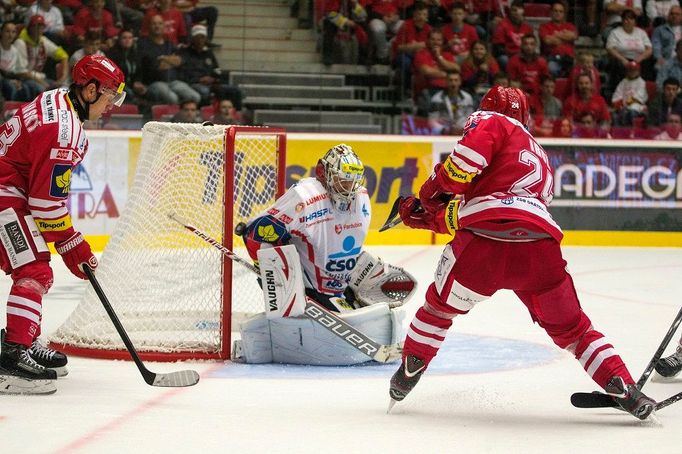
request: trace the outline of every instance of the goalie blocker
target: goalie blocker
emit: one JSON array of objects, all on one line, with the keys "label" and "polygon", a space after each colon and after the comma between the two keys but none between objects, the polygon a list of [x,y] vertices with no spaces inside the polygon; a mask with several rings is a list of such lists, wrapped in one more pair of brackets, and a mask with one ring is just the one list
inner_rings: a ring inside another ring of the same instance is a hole
[{"label": "goalie blocker", "polygon": [[[233,343],[232,360],[254,364],[272,362],[294,364],[335,366],[360,364],[370,361],[369,351],[363,353],[362,348],[354,348],[344,339],[307,317],[302,317],[307,304],[300,261],[294,245],[260,249],[258,253],[263,290],[265,311],[241,323],[239,327],[241,338]],[[353,290],[357,302],[364,307],[344,311],[338,314],[345,322],[381,344],[395,344],[401,341],[405,335],[403,323],[405,315],[402,306],[414,293],[416,285],[414,278],[402,269],[386,263],[363,250],[351,277],[350,286]],[[331,303],[340,308],[347,307],[343,298],[331,297]]]}]

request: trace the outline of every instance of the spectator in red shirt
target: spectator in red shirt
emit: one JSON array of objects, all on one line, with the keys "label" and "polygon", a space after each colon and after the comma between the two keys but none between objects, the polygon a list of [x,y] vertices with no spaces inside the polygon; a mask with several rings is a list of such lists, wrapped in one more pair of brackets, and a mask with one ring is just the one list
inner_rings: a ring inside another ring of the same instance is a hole
[{"label": "spectator in red shirt", "polygon": [[506,69],[507,61],[514,55],[520,52],[521,40],[524,35],[533,34],[533,29],[528,23],[524,21],[524,8],[523,3],[519,0],[514,0],[510,8],[510,12],[509,16],[501,21],[496,27],[492,37],[493,52],[501,67]]},{"label": "spectator in red shirt", "polygon": [[389,63],[389,47],[391,41],[397,34],[403,23],[398,13],[398,9],[397,0],[374,0],[369,6],[368,10],[369,22],[368,30],[370,42],[369,46],[370,62],[373,63],[385,64]]},{"label": "spectator in red shirt", "polygon": [[454,71],[459,72],[459,66],[455,61],[455,56],[450,52],[444,49],[444,44],[443,33],[438,29],[433,29],[429,34],[427,42],[427,48],[417,52],[414,59],[414,87],[413,98],[418,99],[423,89],[428,89],[432,94],[447,87],[447,73]]},{"label": "spectator in red shirt", "polygon": [[585,113],[591,113],[601,129],[607,132],[610,126],[611,117],[607,103],[603,97],[599,94],[594,92],[592,78],[587,74],[580,74],[577,79],[577,92],[569,96],[564,103],[562,113],[565,117],[571,117],[577,124]]},{"label": "spectator in red shirt", "polygon": [[198,6],[199,0],[174,0],[173,5],[185,15],[186,29],[191,30],[192,25],[206,22],[208,33],[207,39],[209,44],[213,42],[214,31],[218,15],[218,9],[214,6]]},{"label": "spectator in red shirt", "polygon": [[552,4],[551,11],[551,21],[542,24],[539,28],[539,35],[542,45],[542,55],[547,59],[549,66],[549,70],[554,77],[566,77],[568,73],[573,66],[575,54],[575,41],[578,36],[576,28],[572,23],[566,21],[566,12],[564,4],[560,1],[557,1]]},{"label": "spectator in red shirt", "polygon": [[82,8],[76,14],[74,18],[73,32],[75,40],[76,47],[83,47],[86,32],[99,33],[102,38],[102,49],[106,50],[112,47],[115,39],[120,30],[114,24],[113,15],[108,11],[104,9],[105,0],[92,0],[89,7]]},{"label": "spectator in red shirt", "polygon": [[549,75],[549,71],[547,62],[543,57],[538,55],[536,51],[537,47],[537,39],[532,33],[523,36],[520,53],[511,57],[507,65],[507,71],[512,81],[517,81],[527,94],[534,95],[540,93],[540,80]]},{"label": "spectator in red shirt", "polygon": [[554,125],[557,119],[561,118],[562,102],[554,95],[556,83],[553,77],[549,75],[542,78],[541,83],[541,89],[540,93],[529,98],[529,108],[533,119],[534,127],[533,134],[542,137],[548,137],[552,135]]},{"label": "spectator in red shirt", "polygon": [[560,97],[566,97],[577,92],[577,79],[580,74],[587,74],[591,77],[595,94],[596,93],[601,93],[601,85],[600,74],[594,63],[594,55],[588,50],[583,50],[578,52],[577,59],[577,64],[572,68],[568,78],[568,93],[562,93]]},{"label": "spectator in red shirt", "polygon": [[493,79],[500,70],[499,66],[497,62],[488,51],[486,43],[482,41],[477,41],[472,44],[469,56],[465,59],[461,66],[461,73],[465,89],[474,96],[474,99],[478,102],[483,95],[493,86]]},{"label": "spectator in red shirt", "polygon": [[431,28],[428,22],[428,7],[422,3],[415,4],[412,18],[405,20],[393,41],[392,45],[394,65],[397,69],[400,82],[403,88],[411,87],[412,66],[414,57],[418,51],[426,48],[426,43]]},{"label": "spectator in red shirt", "polygon": [[479,39],[475,27],[464,22],[466,12],[463,4],[458,2],[453,4],[451,11],[451,15],[452,23],[445,25],[442,29],[446,46],[457,58],[457,62],[462,63],[468,57],[470,50],[472,44]]},{"label": "spectator in red shirt", "polygon": [[323,63],[328,66],[334,63],[349,64],[358,64],[360,55],[365,56],[368,42],[368,36],[364,29],[367,19],[367,12],[358,0],[327,0],[325,7],[325,16],[322,23],[322,51]]},{"label": "spectator in red shirt", "polygon": [[141,31],[140,36],[145,37],[149,36],[150,21],[152,17],[158,15],[162,17],[164,21],[164,38],[174,46],[178,46],[178,44],[186,44],[188,37],[185,20],[182,12],[178,9],[172,6],[172,0],[156,0],[156,7],[149,8],[145,14]]},{"label": "spectator in red shirt", "polygon": [[493,29],[494,27],[505,14],[502,8],[502,2],[487,0],[463,0],[467,14],[465,19],[468,24],[475,26],[480,39],[485,39],[488,35],[488,30]]}]

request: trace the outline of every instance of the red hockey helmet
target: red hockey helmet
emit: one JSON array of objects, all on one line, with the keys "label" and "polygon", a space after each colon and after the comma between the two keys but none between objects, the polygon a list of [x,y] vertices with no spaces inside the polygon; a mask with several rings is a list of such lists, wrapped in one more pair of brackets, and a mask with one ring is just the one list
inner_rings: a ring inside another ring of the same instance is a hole
[{"label": "red hockey helmet", "polygon": [[78,61],[73,68],[72,75],[73,82],[77,85],[84,86],[92,82],[96,83],[100,93],[110,92],[114,94],[113,102],[116,106],[120,106],[125,98],[125,76],[119,67],[112,61],[108,58],[102,55],[94,55],[90,54],[85,56]]},{"label": "red hockey helmet", "polygon": [[529,111],[527,98],[523,91],[517,88],[506,88],[498,85],[491,88],[484,96],[480,103],[479,110],[498,112],[515,119],[522,123],[524,126],[528,126],[529,116]]}]

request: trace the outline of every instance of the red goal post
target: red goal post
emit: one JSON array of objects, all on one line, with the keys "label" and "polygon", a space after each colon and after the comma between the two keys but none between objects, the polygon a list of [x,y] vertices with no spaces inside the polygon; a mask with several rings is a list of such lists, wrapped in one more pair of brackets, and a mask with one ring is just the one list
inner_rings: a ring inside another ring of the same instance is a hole
[{"label": "red goal post", "polygon": [[[286,131],[278,128],[150,122],[143,127],[141,149],[128,199],[100,261],[97,277],[142,359],[154,361],[173,361],[191,359],[230,359],[231,331],[236,329],[238,318],[263,311],[262,293],[252,273],[233,263],[218,251],[187,232],[167,215],[174,213],[222,241],[223,245],[239,254],[247,256],[241,240],[233,233],[235,224],[247,220],[272,204],[285,191]],[[50,345],[68,354],[107,359],[129,359],[129,354],[89,285],[83,298],[68,318],[50,338]]]}]

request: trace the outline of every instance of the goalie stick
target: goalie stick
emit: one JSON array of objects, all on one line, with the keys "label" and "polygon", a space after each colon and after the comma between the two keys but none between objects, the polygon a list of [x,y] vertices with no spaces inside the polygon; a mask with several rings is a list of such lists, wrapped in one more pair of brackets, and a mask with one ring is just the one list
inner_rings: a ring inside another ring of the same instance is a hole
[{"label": "goalie stick", "polygon": [[154,373],[147,369],[138,354],[133,344],[96,278],[93,271],[88,265],[83,265],[84,271],[106,311],[109,316],[132,358],[142,375],[146,383],[152,386],[161,387],[185,387],[195,385],[199,380],[199,376],[197,372],[192,370],[186,370],[169,373]]},{"label": "goalie stick", "polygon": [[[596,391],[591,393],[582,392],[574,393],[571,397],[571,403],[578,408],[589,408],[612,407],[619,406],[610,395]],[[639,379],[636,384],[637,388],[641,390],[648,380],[653,370],[655,365],[662,355],[669,344],[682,320],[682,308],[681,308],[660,345]],[[662,408],[673,403],[682,398],[681,394],[677,394],[659,403],[656,408],[658,410],[661,403],[668,402],[659,408]],[[674,400],[667,402],[671,399],[675,398],[676,396],[681,396]]]},{"label": "goalie stick", "polygon": [[[390,362],[402,357],[402,346],[395,344],[388,345],[380,344],[350,325],[342,319],[310,299],[306,298],[304,315],[347,343],[352,347],[378,362]],[[216,248],[233,261],[237,262],[256,274],[260,275],[258,269],[247,260],[236,254],[208,235],[185,221],[173,213],[167,215],[198,237]]]}]

